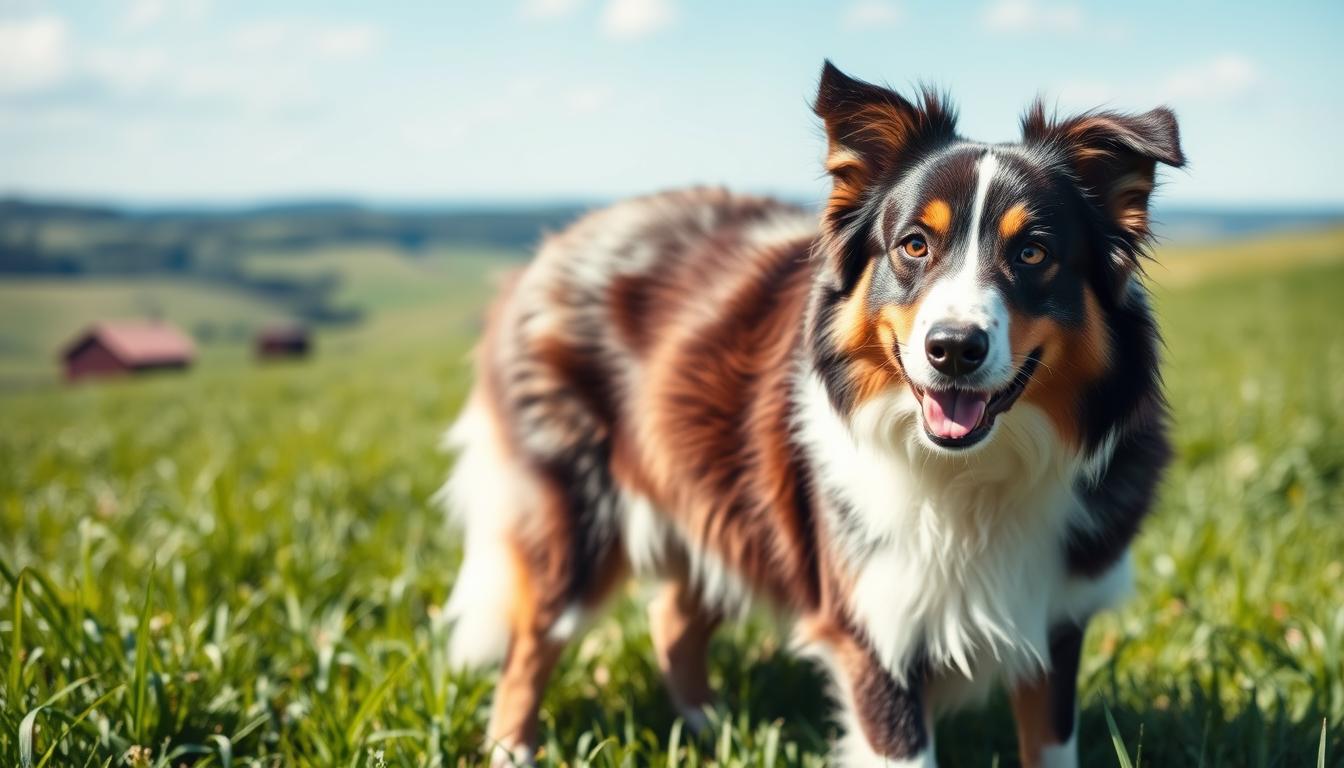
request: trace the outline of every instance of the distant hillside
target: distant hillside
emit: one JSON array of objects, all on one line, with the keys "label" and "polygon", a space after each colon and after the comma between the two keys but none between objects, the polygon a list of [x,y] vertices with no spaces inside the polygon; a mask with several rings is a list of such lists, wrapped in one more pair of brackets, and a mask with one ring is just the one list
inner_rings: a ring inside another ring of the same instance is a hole
[{"label": "distant hillside", "polygon": [[[190,275],[215,280],[240,281],[240,264],[251,255],[310,251],[317,248],[360,246],[388,247],[412,256],[437,247],[493,249],[521,253],[532,249],[546,231],[559,230],[588,207],[574,203],[526,207],[380,207],[340,201],[295,201],[248,208],[137,208],[14,199],[0,199],[0,274],[93,275]],[[1156,229],[1162,241],[1170,243],[1217,240],[1279,230],[1319,228],[1344,221],[1344,210],[1239,210],[1170,207],[1155,212]]]},{"label": "distant hillside", "polygon": [[1153,214],[1158,234],[1163,242],[1176,243],[1210,241],[1290,230],[1316,230],[1344,224],[1344,209],[1321,209],[1241,210],[1212,208],[1160,207]]},{"label": "distant hillside", "polygon": [[300,201],[254,208],[226,209],[133,209],[7,199],[0,200],[0,272],[95,272],[179,271],[228,251],[265,249],[276,250],[301,249],[333,244],[383,244],[410,251],[438,245],[525,249],[534,245],[544,231],[561,228],[583,210],[579,205],[562,205],[534,208],[393,210],[351,204]]}]

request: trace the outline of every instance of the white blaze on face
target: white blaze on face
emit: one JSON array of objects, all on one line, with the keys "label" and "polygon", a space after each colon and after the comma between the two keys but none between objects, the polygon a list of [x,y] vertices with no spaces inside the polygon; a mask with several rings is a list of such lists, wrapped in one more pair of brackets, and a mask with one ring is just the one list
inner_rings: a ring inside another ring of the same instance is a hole
[{"label": "white blaze on face", "polygon": [[1000,165],[992,151],[986,151],[976,163],[977,182],[966,248],[957,271],[938,280],[929,290],[920,304],[909,341],[904,351],[903,363],[916,384],[928,390],[944,379],[929,363],[924,353],[926,336],[931,328],[941,323],[972,324],[986,331],[990,338],[988,356],[972,380],[987,390],[1001,389],[1011,383],[1013,372],[1009,341],[1009,318],[1006,304],[999,290],[980,276],[982,267],[981,238],[987,197]]}]

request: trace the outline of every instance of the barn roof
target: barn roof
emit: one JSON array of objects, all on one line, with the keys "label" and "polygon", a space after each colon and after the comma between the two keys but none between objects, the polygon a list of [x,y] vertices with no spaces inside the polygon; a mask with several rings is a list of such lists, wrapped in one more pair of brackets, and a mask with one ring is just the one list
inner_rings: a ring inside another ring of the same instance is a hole
[{"label": "barn roof", "polygon": [[66,347],[63,355],[67,360],[91,341],[98,340],[123,362],[130,366],[140,366],[189,361],[195,356],[195,347],[191,339],[172,325],[162,322],[104,322],[93,326],[80,335]]}]

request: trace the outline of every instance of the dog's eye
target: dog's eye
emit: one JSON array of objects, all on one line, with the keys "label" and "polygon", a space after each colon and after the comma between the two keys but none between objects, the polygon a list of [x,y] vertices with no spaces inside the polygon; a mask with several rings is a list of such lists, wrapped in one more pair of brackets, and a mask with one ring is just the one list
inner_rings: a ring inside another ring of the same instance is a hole
[{"label": "dog's eye", "polygon": [[928,253],[928,246],[926,241],[921,237],[917,235],[908,236],[901,244],[899,249],[908,257],[919,259],[925,257]]},{"label": "dog's eye", "polygon": [[1029,266],[1036,266],[1041,264],[1046,260],[1048,255],[1046,250],[1038,244],[1033,243],[1025,246],[1020,250],[1016,258],[1017,263]]}]

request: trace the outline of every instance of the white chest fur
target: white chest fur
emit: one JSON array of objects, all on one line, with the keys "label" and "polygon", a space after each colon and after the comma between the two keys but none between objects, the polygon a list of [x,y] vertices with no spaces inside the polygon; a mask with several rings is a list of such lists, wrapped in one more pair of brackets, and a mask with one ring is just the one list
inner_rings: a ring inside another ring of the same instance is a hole
[{"label": "white chest fur", "polygon": [[899,680],[915,653],[923,651],[956,692],[947,705],[987,691],[997,679],[1031,676],[1048,664],[1048,629],[1060,617],[1091,614],[1125,587],[1128,565],[1098,581],[1078,582],[1067,577],[1062,546],[1068,525],[1086,525],[1086,512],[1072,490],[1080,464],[1040,411],[1023,403],[1001,417],[987,445],[966,455],[934,451],[919,438],[918,403],[904,391],[872,399],[846,420],[833,410],[821,381],[813,377],[800,389],[800,436],[810,454],[824,490],[844,508],[830,510],[831,543],[852,580],[849,609],[886,668]]}]

